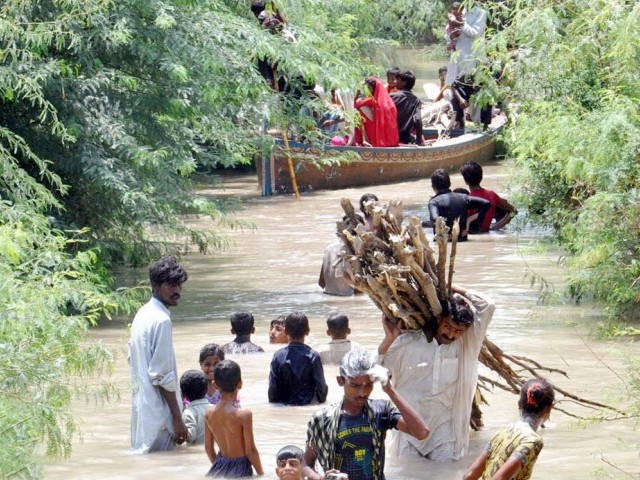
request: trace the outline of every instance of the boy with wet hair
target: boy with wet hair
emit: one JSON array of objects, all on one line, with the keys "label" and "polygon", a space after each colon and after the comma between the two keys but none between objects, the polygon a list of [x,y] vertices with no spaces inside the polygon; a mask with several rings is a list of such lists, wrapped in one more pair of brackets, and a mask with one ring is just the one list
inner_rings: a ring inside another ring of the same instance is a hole
[{"label": "boy with wet hair", "polygon": [[415,84],[415,76],[413,72],[409,70],[402,70],[397,75],[397,90],[390,95],[396,107],[397,113],[397,120],[400,143],[423,145],[422,129],[423,129],[420,99],[411,91]]},{"label": "boy with wet hair", "polygon": [[268,397],[270,403],[281,403],[289,405],[306,405],[316,401],[323,404],[326,399],[328,388],[324,378],[324,371],[319,354],[304,343],[305,338],[310,332],[308,319],[306,315],[300,312],[293,312],[285,318],[285,331],[289,338],[289,344],[275,353],[272,360],[270,368]]},{"label": "boy with wet hair", "polygon": [[[345,390],[342,400],[313,414],[308,426],[305,456],[305,475],[311,480],[330,478],[330,474],[339,473],[347,474],[350,480],[384,480],[385,440],[387,430],[396,429],[409,434],[419,441],[425,440],[429,434],[429,430],[418,414],[397,392],[391,383],[387,370],[377,365],[374,356],[366,350],[359,348],[352,350],[344,356],[336,382]],[[388,395],[390,400],[369,400],[375,381],[379,380],[382,384],[382,389]],[[317,459],[324,470],[324,476],[314,470]]]},{"label": "boy with wet hair", "polygon": [[304,452],[299,447],[292,445],[287,445],[279,450],[276,456],[276,474],[279,480],[303,480]]},{"label": "boy with wet hair", "polygon": [[318,351],[320,355],[323,365],[330,364],[340,365],[345,354],[349,352],[352,348],[360,347],[359,343],[348,340],[347,337],[351,332],[349,325],[349,321],[348,316],[336,313],[329,316],[327,320],[327,333],[332,339],[329,343],[320,347]]},{"label": "boy with wet hair", "polygon": [[478,197],[473,197],[461,193],[451,192],[451,182],[448,172],[443,169],[436,169],[431,176],[431,184],[435,194],[429,201],[428,206],[430,216],[430,220],[435,232],[435,222],[438,217],[444,217],[446,222],[447,227],[452,228],[455,220],[459,220],[460,229],[458,241],[464,241],[468,240],[467,219],[469,209],[478,209],[478,222],[483,222],[486,214],[490,207],[490,203],[488,201]]},{"label": "boy with wet hair", "polygon": [[203,444],[205,435],[205,415],[210,402],[205,397],[207,392],[208,382],[206,375],[202,371],[196,370],[188,370],[181,375],[180,383],[180,387],[185,407],[182,413],[182,418],[184,423],[187,428],[187,442],[193,444]]},{"label": "boy with wet hair", "polygon": [[[206,414],[205,450],[212,464],[207,476],[219,478],[236,478],[252,476],[252,466],[258,475],[264,475],[259,454],[256,447],[253,434],[252,413],[249,409],[238,407],[237,402],[237,395],[242,383],[240,366],[236,362],[229,360],[224,360],[217,365],[214,371],[214,379],[221,391],[221,400],[219,404],[210,408]],[[215,453],[215,443],[219,448],[219,453]]]},{"label": "boy with wet hair", "polygon": [[222,349],[227,354],[244,354],[264,352],[264,350],[259,346],[251,342],[250,339],[251,334],[255,333],[254,318],[252,314],[248,312],[236,312],[231,317],[231,333],[237,336],[232,342],[223,345]]},{"label": "boy with wet hair", "polygon": [[[465,182],[469,187],[469,195],[476,197],[482,198],[490,202],[490,207],[488,210],[483,222],[479,222],[477,218],[473,218],[473,214],[477,213],[473,210],[469,212],[470,216],[470,232],[487,232],[490,230],[498,230],[504,227],[514,218],[517,213],[517,209],[506,200],[502,198],[494,191],[483,188],[480,184],[483,178],[483,169],[481,165],[474,161],[465,163],[461,168],[460,172]],[[492,221],[495,217],[496,222],[492,225]]]},{"label": "boy with wet hair", "polygon": [[270,323],[269,336],[269,340],[271,344],[288,343],[288,338],[285,332],[284,322],[286,317],[287,316],[281,315],[274,319]]}]

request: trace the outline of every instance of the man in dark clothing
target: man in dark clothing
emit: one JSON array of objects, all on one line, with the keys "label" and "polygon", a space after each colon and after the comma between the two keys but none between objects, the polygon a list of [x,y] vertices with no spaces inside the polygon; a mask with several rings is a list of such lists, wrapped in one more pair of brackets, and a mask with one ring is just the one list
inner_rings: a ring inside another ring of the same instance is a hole
[{"label": "man in dark clothing", "polygon": [[324,403],[328,392],[328,387],[325,381],[323,368],[319,354],[304,343],[305,337],[310,333],[308,318],[302,312],[294,312],[285,318],[285,332],[290,340],[288,346],[276,352],[272,360],[270,369],[268,394],[269,402],[274,403],[283,403],[289,405],[306,405],[313,402]]},{"label": "man in dark clothing", "polygon": [[448,172],[443,169],[437,169],[431,176],[432,187],[436,195],[431,198],[428,205],[431,221],[433,224],[435,233],[435,222],[438,217],[444,217],[446,221],[446,225],[451,229],[455,220],[459,219],[460,230],[458,241],[466,241],[468,232],[467,221],[468,209],[478,209],[478,222],[481,226],[484,222],[484,218],[490,207],[491,203],[484,199],[478,197],[474,197],[461,193],[452,192],[450,188],[451,184],[450,178]]},{"label": "man in dark clothing", "polygon": [[400,143],[423,145],[422,128],[421,101],[411,91],[415,84],[415,76],[411,70],[400,71],[396,76],[398,91],[394,91],[390,95],[397,109],[397,118]]}]

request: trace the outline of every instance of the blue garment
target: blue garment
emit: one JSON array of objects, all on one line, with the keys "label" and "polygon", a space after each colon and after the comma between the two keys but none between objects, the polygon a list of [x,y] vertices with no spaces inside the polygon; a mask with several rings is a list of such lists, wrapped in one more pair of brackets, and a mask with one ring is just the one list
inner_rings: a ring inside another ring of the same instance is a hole
[{"label": "blue garment", "polygon": [[335,456],[336,462],[335,467],[341,472],[347,474],[350,480],[367,479],[373,478],[373,451],[372,447],[373,443],[373,438],[372,429],[364,410],[357,415],[353,416],[343,413],[340,417],[335,444]]},{"label": "blue garment", "polygon": [[[308,425],[307,434],[307,446],[315,452],[317,459],[324,471],[337,467],[337,455],[336,446],[342,413],[342,401],[314,413]],[[376,400],[368,399],[363,411],[371,428],[372,440],[370,449],[371,455],[371,466],[372,476],[370,480],[384,480],[385,446],[386,432],[391,429],[396,429],[399,421],[402,416],[398,409],[389,400]],[[345,455],[344,450],[340,454]]]},{"label": "blue garment", "polygon": [[246,456],[235,458],[227,458],[218,453],[209,471],[206,476],[218,478],[232,478],[251,477],[253,473],[252,467],[250,461]]},{"label": "blue garment", "polygon": [[268,395],[270,403],[283,403],[289,405],[307,405],[315,399],[321,404],[326,400],[328,389],[324,376],[323,368],[319,354],[303,343],[290,343],[289,345],[277,351],[272,360],[270,370]]}]

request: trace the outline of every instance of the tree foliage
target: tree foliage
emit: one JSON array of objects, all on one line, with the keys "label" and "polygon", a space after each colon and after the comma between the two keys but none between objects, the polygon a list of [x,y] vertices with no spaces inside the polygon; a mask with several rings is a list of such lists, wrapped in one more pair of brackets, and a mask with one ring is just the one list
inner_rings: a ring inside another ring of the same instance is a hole
[{"label": "tree foliage", "polygon": [[637,169],[640,158],[640,61],[640,4],[623,0],[553,2],[534,0],[519,2],[507,11],[494,8],[494,20],[504,27],[492,37],[493,55],[506,66],[510,82],[506,93],[517,108],[516,121],[510,137],[511,150],[522,172],[524,199],[531,216],[544,225],[553,228],[560,243],[570,253],[568,285],[571,294],[577,298],[593,298],[605,302],[612,318],[636,321],[640,318],[640,233],[640,176]]},{"label": "tree foliage", "polygon": [[135,290],[113,292],[108,269],[116,263],[140,264],[162,251],[195,245],[203,251],[221,242],[215,231],[199,231],[188,226],[188,215],[208,215],[218,221],[233,223],[221,204],[194,194],[192,173],[249,163],[253,154],[265,145],[258,133],[263,122],[293,111],[287,123],[294,123],[299,105],[290,105],[273,94],[255,68],[256,58],[267,58],[291,82],[316,82],[326,88],[352,86],[376,69],[366,63],[366,46],[403,24],[415,36],[420,27],[401,20],[392,28],[374,24],[376,17],[361,18],[360,13],[372,11],[372,2],[350,2],[340,12],[329,11],[341,2],[282,2],[299,42],[290,43],[260,27],[244,0],[20,0],[0,3],[0,287],[5,300],[0,306],[0,425],[4,441],[0,464],[3,477],[39,477],[39,451],[60,458],[68,454],[76,425],[69,408],[71,398],[86,387],[90,374],[110,367],[111,356],[102,346],[85,344],[87,328],[101,317],[130,312],[141,298]]}]

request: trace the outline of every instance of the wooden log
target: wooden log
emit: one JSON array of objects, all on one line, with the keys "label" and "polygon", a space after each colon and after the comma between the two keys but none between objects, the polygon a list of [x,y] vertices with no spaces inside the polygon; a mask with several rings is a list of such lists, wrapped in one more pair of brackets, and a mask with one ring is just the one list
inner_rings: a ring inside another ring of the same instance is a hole
[{"label": "wooden log", "polygon": [[452,284],[457,246],[459,233],[460,231],[459,221],[458,219],[454,221],[451,236],[451,240],[452,244],[450,254],[449,266],[448,277],[448,296],[452,296]]},{"label": "wooden log", "polygon": [[436,272],[438,279],[438,295],[441,300],[445,299],[447,295],[447,288],[445,279],[446,271],[445,272],[449,229],[446,225],[444,217],[438,217],[436,220],[436,242],[438,246],[438,258]]}]

